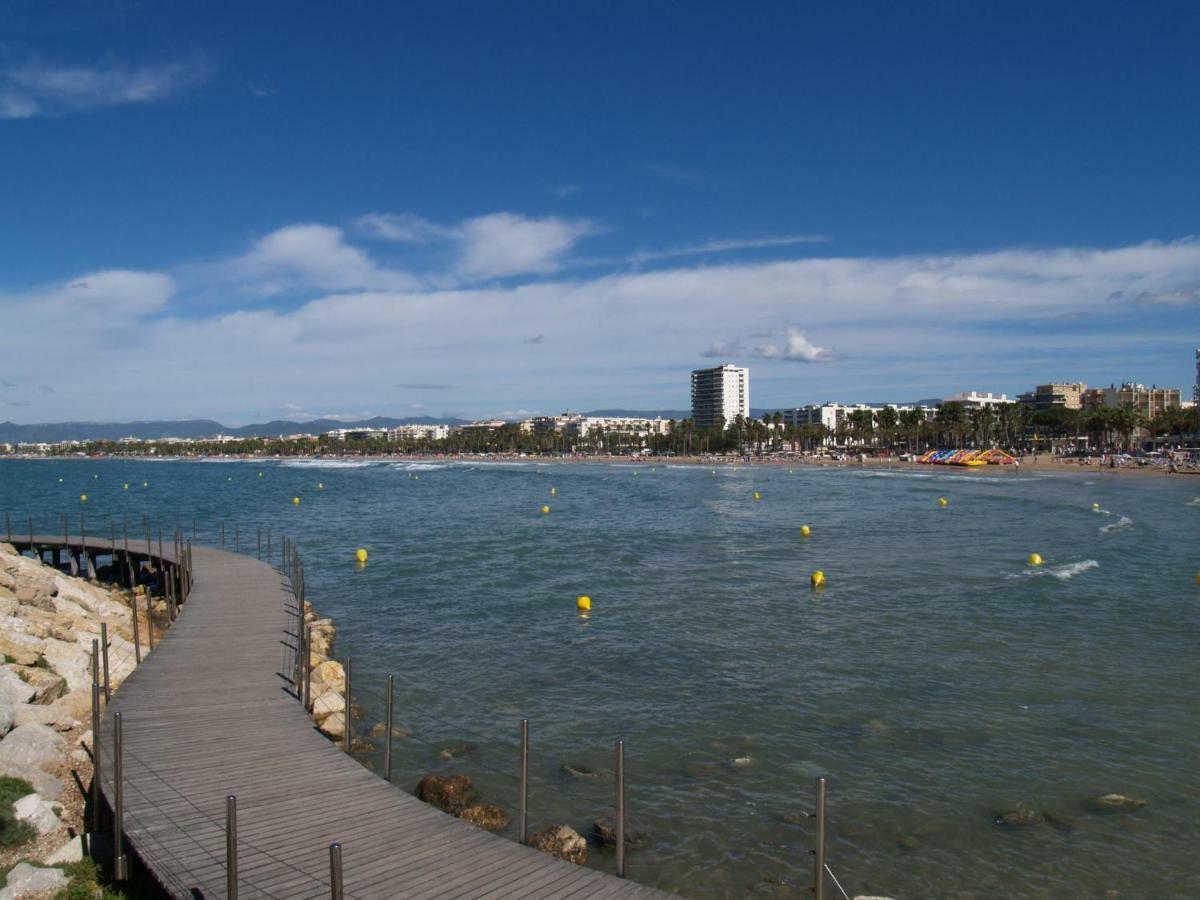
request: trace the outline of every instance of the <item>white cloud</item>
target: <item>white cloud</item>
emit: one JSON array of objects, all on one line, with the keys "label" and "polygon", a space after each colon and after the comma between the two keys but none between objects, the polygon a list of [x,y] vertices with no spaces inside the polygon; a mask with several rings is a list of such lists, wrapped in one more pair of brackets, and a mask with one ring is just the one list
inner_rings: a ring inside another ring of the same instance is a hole
[{"label": "white cloud", "polygon": [[249,283],[262,293],[270,295],[291,289],[346,290],[404,290],[416,288],[420,283],[408,273],[380,267],[361,250],[347,243],[340,228],[317,224],[298,224],[279,229],[257,240],[251,250],[225,267],[231,275]]},{"label": "white cloud", "polygon": [[832,361],[835,357],[830,350],[813,344],[801,329],[795,326],[788,326],[785,330],[782,343],[767,343],[756,345],[752,355],[763,360],[786,360],[809,363]]},{"label": "white cloud", "polygon": [[96,67],[53,65],[41,62],[32,62],[0,70],[0,118],[15,119],[46,115],[56,115],[91,109],[157,101],[206,79],[210,73],[210,66],[202,60],[195,59],[154,66],[127,66],[118,64]]},{"label": "white cloud", "polygon": [[424,244],[440,241],[456,245],[459,255],[455,270],[460,279],[474,281],[528,274],[545,275],[561,269],[566,255],[579,240],[598,231],[594,224],[586,220],[554,217],[534,218],[508,212],[500,212],[467,219],[453,226],[440,225],[413,214],[372,213],[359,217],[354,224],[359,231],[373,238],[411,244]]},{"label": "white cloud", "polygon": [[802,244],[827,242],[829,238],[824,235],[784,235],[754,239],[713,239],[697,244],[655,251],[638,251],[628,257],[628,261],[636,265],[653,261],[751,249],[775,248]]}]

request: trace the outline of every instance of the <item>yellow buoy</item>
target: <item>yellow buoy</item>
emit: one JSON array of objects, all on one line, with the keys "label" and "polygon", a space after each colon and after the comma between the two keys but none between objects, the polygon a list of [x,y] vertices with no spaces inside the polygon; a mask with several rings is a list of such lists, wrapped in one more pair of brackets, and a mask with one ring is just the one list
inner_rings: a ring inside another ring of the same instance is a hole
[{"label": "yellow buoy", "polygon": [[551,511],[550,505],[542,505],[541,510],[542,514],[545,515],[549,514]]},{"label": "yellow buoy", "polygon": [[1035,552],[1030,554],[1027,561],[1030,566],[1039,566],[1043,565],[1044,559],[1037,553]]},{"label": "yellow buoy", "polygon": [[301,500],[297,495],[295,498],[294,496],[292,501],[293,505],[300,505]]},{"label": "yellow buoy", "polygon": [[124,490],[128,490],[129,486],[129,484],[127,483],[123,483],[123,488]]},{"label": "yellow buoy", "polygon": [[810,536],[811,532],[810,526],[806,525],[802,525],[800,531],[802,536],[806,538]]},{"label": "yellow buoy", "polygon": [[824,586],[825,582],[825,576],[822,570],[818,570],[813,572],[810,579],[811,585],[814,588],[820,588]]},{"label": "yellow buoy", "polygon": [[355,555],[357,561],[361,564],[367,563],[368,557],[368,551],[362,548],[358,548]]},{"label": "yellow buoy", "polygon": [[264,477],[264,473],[260,471],[258,474],[259,479]]},{"label": "yellow buoy", "polygon": [[1196,582],[1198,587],[1200,587],[1200,571],[1198,571],[1196,575]]},{"label": "yellow buoy", "polygon": [[938,505],[941,507],[945,507],[949,504],[947,498],[943,497],[938,497]]},{"label": "yellow buoy", "polygon": [[755,491],[753,495],[753,499],[756,501],[761,501],[762,497],[761,498],[761,493],[759,491]]},{"label": "yellow buoy", "polygon": [[549,491],[550,495],[554,496],[557,492],[555,487],[551,487]]},{"label": "yellow buoy", "polygon": [[591,610],[591,601],[590,596],[582,595],[577,598],[576,606],[578,611],[583,612]]},{"label": "yellow buoy", "polygon": [[145,488],[149,486],[148,481],[144,481],[146,482],[143,482],[143,487]]},{"label": "yellow buoy", "polygon": [[323,483],[318,483],[317,488],[318,490],[322,490],[325,488],[324,487]]},{"label": "yellow buoy", "polygon": [[1101,508],[1099,503],[1094,502],[1092,505],[1092,509],[1095,511],[1099,511]]},{"label": "yellow buoy", "polygon": [[82,503],[86,503],[88,499],[88,495],[86,494],[81,494],[80,497],[80,502]]}]

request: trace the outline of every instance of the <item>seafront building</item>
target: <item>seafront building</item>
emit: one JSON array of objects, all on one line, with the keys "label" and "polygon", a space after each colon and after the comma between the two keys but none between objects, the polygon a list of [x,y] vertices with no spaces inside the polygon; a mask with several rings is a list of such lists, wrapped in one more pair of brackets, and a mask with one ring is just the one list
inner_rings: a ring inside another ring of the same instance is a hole
[{"label": "seafront building", "polygon": [[1035,386],[1034,390],[1018,395],[1017,402],[1034,413],[1057,407],[1075,410],[1083,409],[1083,398],[1088,386],[1083,383],[1049,383]]},{"label": "seafront building", "polygon": [[1131,409],[1150,420],[1167,409],[1180,406],[1182,390],[1178,388],[1162,388],[1134,382],[1126,382],[1118,386],[1112,385],[1108,388],[1095,388],[1087,390],[1083,396],[1083,408],[1088,409],[1112,408]]},{"label": "seafront building", "polygon": [[983,393],[974,391],[958,393],[945,399],[946,403],[958,403],[967,408],[977,408],[1001,406],[1012,402],[1006,394]]},{"label": "seafront building", "polygon": [[705,429],[730,423],[740,416],[748,418],[750,414],[749,385],[749,369],[726,364],[718,367],[694,370],[691,374],[691,398],[692,418],[697,429]]},{"label": "seafront building", "polygon": [[451,431],[448,425],[440,424],[410,424],[397,426],[388,430],[387,435],[390,441],[423,440],[435,441],[446,439]]},{"label": "seafront building", "polygon": [[597,416],[572,413],[568,411],[556,416],[542,416],[524,420],[520,424],[521,430],[526,433],[549,434],[560,434],[572,437],[583,437],[594,434],[619,433],[642,436],[667,435],[671,429],[671,420],[659,417]]}]

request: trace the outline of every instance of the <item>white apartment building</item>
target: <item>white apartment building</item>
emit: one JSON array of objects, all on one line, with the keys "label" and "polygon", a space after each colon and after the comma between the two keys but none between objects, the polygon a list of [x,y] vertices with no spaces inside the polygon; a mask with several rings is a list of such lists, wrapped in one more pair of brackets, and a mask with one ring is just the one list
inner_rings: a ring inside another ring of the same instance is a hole
[{"label": "white apartment building", "polygon": [[968,408],[974,408],[989,407],[1007,404],[1011,402],[1006,394],[983,393],[975,391],[957,393],[950,398],[945,398],[946,403],[952,402],[959,403]]},{"label": "white apartment building", "polygon": [[670,420],[659,418],[612,416],[590,416],[565,412],[557,416],[546,416],[538,417],[520,422],[522,431],[529,433],[555,433],[573,436],[585,436],[597,432],[605,433],[618,432],[645,436],[652,435],[667,435],[670,431]]},{"label": "white apartment building", "polygon": [[722,424],[727,425],[740,415],[746,418],[750,417],[749,370],[727,364],[713,368],[694,370],[691,374],[691,395],[692,417],[698,430]]},{"label": "white apartment building", "polygon": [[424,440],[436,441],[447,438],[450,431],[449,426],[442,424],[411,424],[396,426],[388,431],[388,438],[393,441]]}]

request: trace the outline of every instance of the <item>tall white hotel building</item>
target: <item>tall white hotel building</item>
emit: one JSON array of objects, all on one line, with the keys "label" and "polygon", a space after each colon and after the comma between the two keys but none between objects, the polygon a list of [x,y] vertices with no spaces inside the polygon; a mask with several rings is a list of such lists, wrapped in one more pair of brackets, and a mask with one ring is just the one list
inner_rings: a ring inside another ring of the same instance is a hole
[{"label": "tall white hotel building", "polygon": [[713,368],[694,370],[691,374],[691,394],[692,416],[697,429],[709,428],[719,424],[729,425],[739,414],[748,418],[750,414],[749,387],[749,373],[747,368],[739,368],[729,364]]}]

